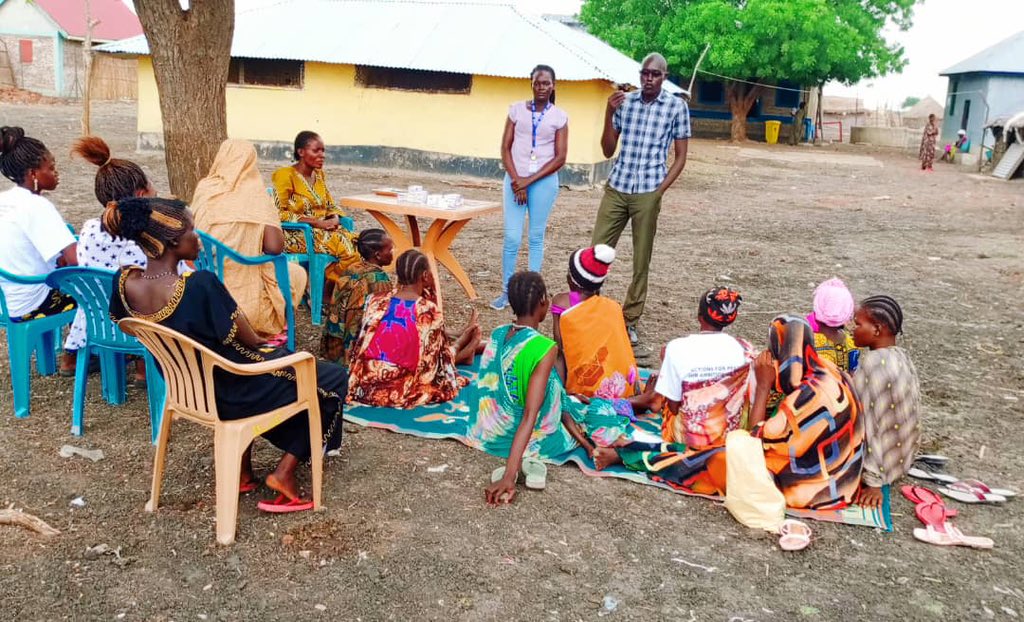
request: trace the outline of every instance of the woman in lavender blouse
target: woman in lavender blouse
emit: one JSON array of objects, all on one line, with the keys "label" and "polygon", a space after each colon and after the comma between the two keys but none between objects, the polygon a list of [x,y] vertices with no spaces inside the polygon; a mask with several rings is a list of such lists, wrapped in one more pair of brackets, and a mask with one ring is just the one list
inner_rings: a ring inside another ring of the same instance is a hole
[{"label": "woman in lavender blouse", "polygon": [[492,308],[500,310],[508,306],[507,284],[515,270],[525,220],[528,214],[528,264],[531,271],[540,272],[543,260],[544,242],[547,220],[559,191],[558,172],[566,162],[568,135],[568,116],[562,109],[555,106],[555,71],[547,65],[538,65],[531,73],[533,96],[530,100],[515,102],[510,106],[501,145],[502,160],[506,173],[503,186],[504,218],[504,234],[502,264],[502,292],[491,304]]}]

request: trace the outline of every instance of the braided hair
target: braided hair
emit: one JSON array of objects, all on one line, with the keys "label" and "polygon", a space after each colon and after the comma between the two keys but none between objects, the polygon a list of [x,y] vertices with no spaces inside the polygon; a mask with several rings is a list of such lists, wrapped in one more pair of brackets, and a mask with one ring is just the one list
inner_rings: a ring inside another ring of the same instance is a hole
[{"label": "braided hair", "polygon": [[137,192],[147,190],[151,184],[142,169],[136,163],[126,160],[112,158],[109,147],[102,138],[94,136],[86,136],[76,140],[72,147],[72,154],[79,156],[98,167],[94,187],[96,199],[104,206],[112,201],[135,196]]},{"label": "braided hair", "polygon": [[185,233],[188,228],[191,218],[188,206],[182,201],[174,199],[130,197],[108,202],[100,221],[103,227],[110,235],[130,240],[138,244],[149,258],[157,258],[163,255],[168,244]]},{"label": "braided hair", "polygon": [[552,89],[549,99],[552,105],[555,103],[556,95],[554,87],[554,84],[556,80],[554,69],[547,65],[543,64],[539,64],[530,72],[531,83],[537,73],[542,71],[549,73],[552,81]]},{"label": "braided hair", "polygon": [[300,131],[297,135],[294,142],[293,156],[293,160],[297,162],[301,159],[299,155],[299,150],[305,148],[310,142],[321,137],[317,133],[310,131]]},{"label": "braided hair", "polygon": [[27,176],[28,171],[39,168],[50,153],[44,144],[37,139],[25,136],[24,130],[20,127],[11,127],[5,126],[0,128],[0,174],[16,184],[21,185]]},{"label": "braided hair", "polygon": [[415,249],[410,249],[400,255],[396,263],[396,274],[399,285],[411,285],[417,282],[430,268],[429,260],[423,253]]},{"label": "braided hair", "polygon": [[356,248],[361,257],[365,260],[371,260],[376,253],[384,248],[388,235],[383,229],[375,228],[370,228],[360,232],[355,241]]},{"label": "braided hair", "polygon": [[861,308],[865,310],[870,318],[885,325],[890,330],[893,335],[898,335],[902,333],[903,316],[903,312],[900,306],[892,297],[885,295],[877,295],[862,300],[860,304]]},{"label": "braided hair", "polygon": [[538,272],[526,271],[521,271],[514,274],[510,279],[507,286],[509,303],[514,313],[518,316],[525,316],[531,314],[543,300],[547,298],[547,290],[542,276]]}]

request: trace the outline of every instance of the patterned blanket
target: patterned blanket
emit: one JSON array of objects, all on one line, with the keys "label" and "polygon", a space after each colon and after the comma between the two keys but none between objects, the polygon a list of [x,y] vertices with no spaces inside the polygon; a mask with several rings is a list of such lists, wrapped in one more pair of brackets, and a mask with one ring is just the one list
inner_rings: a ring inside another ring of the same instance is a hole
[{"label": "patterned blanket", "polygon": [[[346,405],[344,419],[362,426],[383,429],[398,433],[431,439],[449,439],[465,442],[471,411],[478,401],[476,390],[476,374],[472,367],[462,367],[459,372],[472,380],[452,401],[441,404],[424,406],[408,410],[374,407],[357,404]],[[853,506],[840,510],[816,510],[788,509],[787,514],[796,518],[864,526],[892,531],[889,489],[885,487],[883,505],[879,510]],[[718,498],[686,492],[649,479],[644,473],[629,470],[619,465],[598,471],[582,447],[551,461],[558,465],[574,462],[587,476],[618,478],[645,485],[655,486],[674,493],[722,501]],[[640,440],[648,437],[653,442],[660,442],[661,420],[656,418],[643,418],[634,425],[634,437]]]}]

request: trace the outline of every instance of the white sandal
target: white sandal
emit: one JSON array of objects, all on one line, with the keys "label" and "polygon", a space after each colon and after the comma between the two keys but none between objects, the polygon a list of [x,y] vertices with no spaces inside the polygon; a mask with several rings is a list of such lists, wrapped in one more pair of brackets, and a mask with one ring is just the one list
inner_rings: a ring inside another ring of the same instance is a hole
[{"label": "white sandal", "polygon": [[[530,489],[537,490],[544,490],[546,487],[547,468],[545,464],[537,459],[524,457],[522,461],[520,471],[517,475],[517,481],[522,476],[525,480],[525,486]],[[492,483],[497,482],[503,478],[505,474],[505,466],[501,466],[492,471],[491,479]]]},{"label": "white sandal", "polygon": [[525,484],[527,488],[535,490],[544,490],[546,486],[547,466],[542,462],[534,458],[523,458],[522,471],[525,477]]},{"label": "white sandal", "polygon": [[1003,503],[1007,501],[1007,497],[991,492],[985,492],[979,488],[962,481],[958,481],[947,486],[937,488],[939,492],[951,498],[964,503]]},{"label": "white sandal", "polygon": [[921,541],[939,546],[964,546],[981,549],[990,549],[994,547],[994,543],[992,539],[985,537],[966,536],[949,522],[945,522],[940,528],[929,524],[924,528],[914,528],[913,533],[914,537]]},{"label": "white sandal", "polygon": [[810,543],[812,532],[809,526],[800,521],[792,519],[785,519],[781,525],[779,531],[780,536],[779,545],[782,550],[789,551],[797,551],[805,549]]}]

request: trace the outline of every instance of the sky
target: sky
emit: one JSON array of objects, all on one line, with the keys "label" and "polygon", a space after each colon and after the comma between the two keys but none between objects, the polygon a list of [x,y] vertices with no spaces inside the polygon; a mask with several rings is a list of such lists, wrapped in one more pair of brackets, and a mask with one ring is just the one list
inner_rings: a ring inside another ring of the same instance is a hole
[{"label": "sky", "polygon": [[[922,97],[929,94],[940,103],[944,101],[948,79],[938,76],[939,72],[976,53],[1024,29],[1024,0],[925,0],[915,8],[913,27],[905,32],[893,31],[888,34],[888,39],[902,44],[909,62],[901,74],[868,80],[853,86],[847,86],[836,83],[825,86],[826,95],[841,95],[862,98],[867,107],[885,107],[898,108],[907,96]],[[540,13],[577,13],[582,3],[578,0],[513,0],[522,9]]]}]

